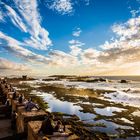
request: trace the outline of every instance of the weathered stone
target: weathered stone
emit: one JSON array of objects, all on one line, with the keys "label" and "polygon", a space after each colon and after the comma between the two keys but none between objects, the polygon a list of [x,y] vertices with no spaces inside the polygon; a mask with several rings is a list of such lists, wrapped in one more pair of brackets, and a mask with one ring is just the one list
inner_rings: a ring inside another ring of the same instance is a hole
[{"label": "weathered stone", "polygon": [[16,100],[12,100],[12,110],[15,110],[17,113],[17,108],[21,106],[25,106],[25,103],[27,102],[20,103]]},{"label": "weathered stone", "polygon": [[12,99],[13,95],[14,92],[8,92],[7,94],[7,98]]},{"label": "weathered stone", "polygon": [[43,120],[46,115],[46,113],[42,110],[36,111],[38,110],[34,110],[30,112],[25,111],[25,109],[22,113],[19,109],[18,112],[19,112],[18,115],[19,113],[17,120],[17,132],[20,133],[27,132],[27,124],[29,121],[42,120]]},{"label": "weathered stone", "polygon": [[46,135],[46,136],[42,134],[39,134],[38,132],[42,124],[42,121],[32,121],[28,123],[28,140],[42,140],[42,139],[44,136],[48,138],[50,139],[48,140],[59,140],[57,139],[62,140],[79,140],[79,137],[74,134],[72,134],[72,132],[68,129],[70,128],[69,124],[67,127],[66,125],[66,129],[65,133],[56,132],[55,131],[53,135]]},{"label": "weathered stone", "polygon": [[17,111],[18,115],[21,115],[22,112],[25,111],[25,106],[19,106],[18,108],[17,106]]}]

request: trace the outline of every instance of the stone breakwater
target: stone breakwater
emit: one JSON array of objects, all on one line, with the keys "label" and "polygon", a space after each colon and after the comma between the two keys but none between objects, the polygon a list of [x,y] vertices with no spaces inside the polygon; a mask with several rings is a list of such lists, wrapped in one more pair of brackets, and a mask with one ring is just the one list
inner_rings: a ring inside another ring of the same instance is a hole
[{"label": "stone breakwater", "polygon": [[[0,115],[4,115],[6,118],[11,119],[11,114],[14,110],[16,112],[17,116],[15,124],[16,129],[11,131],[13,132],[13,135],[8,139],[17,139],[19,138],[20,140],[22,139],[35,140],[42,140],[44,136],[49,139],[58,140],[75,140],[79,139],[79,137],[70,131],[70,125],[67,125],[65,126],[66,128],[64,133],[57,132],[52,135],[45,135],[38,133],[39,130],[45,117],[49,115],[50,113],[43,110],[34,108],[30,111],[26,111],[25,106],[27,103],[28,102],[27,99],[23,99],[22,102],[19,102],[18,98],[20,95],[20,93],[16,92],[14,88],[10,85],[12,84],[7,83],[6,80],[0,80]],[[7,136],[3,137],[1,138],[8,138]],[[15,98],[12,97],[15,96]],[[6,123],[6,120],[5,121]]]}]

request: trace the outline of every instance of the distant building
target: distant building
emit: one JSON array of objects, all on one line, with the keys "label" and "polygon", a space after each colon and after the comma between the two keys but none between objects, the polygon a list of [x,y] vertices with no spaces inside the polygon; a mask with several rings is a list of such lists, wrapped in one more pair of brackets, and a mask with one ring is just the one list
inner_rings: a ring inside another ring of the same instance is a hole
[{"label": "distant building", "polygon": [[27,75],[23,75],[22,78],[23,80],[27,80]]}]

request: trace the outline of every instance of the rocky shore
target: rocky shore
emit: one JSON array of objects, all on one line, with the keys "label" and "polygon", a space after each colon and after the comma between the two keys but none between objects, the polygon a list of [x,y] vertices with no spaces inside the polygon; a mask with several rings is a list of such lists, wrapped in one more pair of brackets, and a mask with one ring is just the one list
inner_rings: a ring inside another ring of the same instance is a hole
[{"label": "rocky shore", "polygon": [[[26,93],[24,89],[23,92],[16,92],[16,99],[12,98],[15,91],[15,90],[12,85],[14,85],[14,83],[18,84],[18,82],[22,80],[21,79],[17,79],[7,80],[7,81],[3,79],[3,80],[0,81],[0,104],[1,102],[0,111],[1,115],[5,115],[10,122],[11,117],[10,117],[13,110],[15,110],[18,115],[16,122],[16,129],[15,131],[11,130],[11,133],[7,136],[1,136],[1,138],[8,138],[10,135],[10,139],[22,139],[35,140],[39,140],[43,138],[43,134],[42,136],[39,135],[37,130],[36,129],[40,127],[44,118],[51,112],[47,112],[44,108],[45,104],[40,100],[40,98],[33,96],[33,101],[39,104],[39,105],[41,109],[38,110],[34,109],[29,112],[28,113],[25,109],[25,105],[29,96],[27,93],[31,90],[30,89],[29,87]],[[62,124],[68,126],[65,128],[67,128],[66,132],[70,134],[69,136],[65,137],[65,139],[73,140],[80,139],[98,139],[109,139],[109,138],[106,134],[102,133],[94,133],[88,130],[76,115],[70,115],[62,113],[56,112],[52,112],[52,114],[54,114],[56,120],[58,119],[62,121]],[[17,98],[21,93],[24,94],[25,98],[22,103],[18,102]],[[58,137],[63,139],[63,135],[55,135],[57,136],[52,136],[54,140]],[[9,102],[9,106],[8,107],[4,105],[4,104],[8,98]],[[4,107],[4,110],[7,109],[7,111],[2,111]],[[48,139],[52,139],[50,135]],[[7,120],[4,121],[7,122]]]}]

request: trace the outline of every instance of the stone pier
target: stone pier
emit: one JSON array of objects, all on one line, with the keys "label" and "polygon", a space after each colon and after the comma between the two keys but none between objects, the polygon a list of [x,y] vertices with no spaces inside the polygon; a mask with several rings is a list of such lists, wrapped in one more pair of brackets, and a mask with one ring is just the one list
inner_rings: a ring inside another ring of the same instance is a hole
[{"label": "stone pier", "polygon": [[78,136],[74,134],[69,130],[70,126],[68,125],[65,126],[66,128],[65,132],[62,133],[58,132],[54,132],[53,135],[47,135],[39,134],[38,132],[41,127],[42,123],[42,121],[30,121],[28,124],[28,140],[42,140],[44,136],[45,137],[46,137],[50,140],[79,140],[79,137]]},{"label": "stone pier", "polygon": [[22,111],[18,111],[17,126],[17,133],[25,133],[23,132],[27,133],[27,128],[28,122],[38,120],[44,120],[44,118],[47,114],[42,110],[33,110],[30,112],[25,111],[25,108],[23,111],[23,108],[20,107],[20,109],[22,109]]}]

